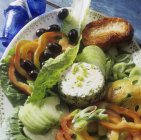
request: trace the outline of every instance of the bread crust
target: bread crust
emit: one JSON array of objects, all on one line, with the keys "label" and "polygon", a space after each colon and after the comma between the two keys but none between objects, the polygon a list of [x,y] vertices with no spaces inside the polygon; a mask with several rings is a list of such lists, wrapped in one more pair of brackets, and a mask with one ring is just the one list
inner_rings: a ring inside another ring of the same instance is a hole
[{"label": "bread crust", "polygon": [[132,26],[129,22],[124,19],[120,18],[116,18],[114,17],[112,18],[105,18],[95,21],[92,22],[86,25],[86,26],[82,32],[82,39],[84,46],[95,45],[96,45],[104,49],[108,47],[108,45],[114,44],[117,43],[121,43],[123,42],[132,40],[134,30],[133,32],[133,30]]}]

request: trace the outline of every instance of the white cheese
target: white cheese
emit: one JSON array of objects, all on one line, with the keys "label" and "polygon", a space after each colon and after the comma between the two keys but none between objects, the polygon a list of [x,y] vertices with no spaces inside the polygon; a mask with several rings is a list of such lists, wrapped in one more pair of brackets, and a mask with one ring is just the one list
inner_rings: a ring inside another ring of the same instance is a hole
[{"label": "white cheese", "polygon": [[[104,84],[104,77],[102,74],[102,73],[98,67],[87,63],[75,63],[63,73],[62,78],[59,85],[60,86],[61,94],[64,95],[63,98],[65,100],[69,103],[75,104],[77,102],[76,104],[82,105],[86,104],[93,101],[90,101],[95,98],[97,98],[97,94],[99,94],[103,88]],[[86,101],[87,103],[84,102]]]}]

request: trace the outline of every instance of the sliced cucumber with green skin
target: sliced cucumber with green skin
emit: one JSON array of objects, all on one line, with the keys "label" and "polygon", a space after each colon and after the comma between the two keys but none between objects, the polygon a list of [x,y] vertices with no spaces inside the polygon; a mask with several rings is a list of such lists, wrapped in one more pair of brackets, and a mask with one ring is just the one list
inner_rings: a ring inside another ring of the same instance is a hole
[{"label": "sliced cucumber with green skin", "polygon": [[19,118],[27,129],[28,130],[33,133],[44,133],[48,131],[52,126],[57,126],[60,119],[60,117],[66,112],[67,112],[67,108],[66,111],[62,109],[60,107],[59,109],[56,107],[60,105],[60,99],[56,96],[50,96],[52,97],[48,97],[39,101],[26,104],[22,107],[20,109],[19,114]]},{"label": "sliced cucumber with green skin", "polygon": [[19,118],[22,122],[27,128],[29,130],[32,132],[37,133],[41,133],[48,130],[51,127],[52,123],[47,117],[44,119],[41,118],[40,109],[41,108],[39,108],[35,110],[33,105],[31,104],[32,103],[28,104],[21,108],[19,112]]},{"label": "sliced cucumber with green skin", "polygon": [[50,130],[45,134],[41,135],[37,134],[35,134],[31,132],[25,127],[24,126],[23,130],[26,136],[32,140],[55,140],[55,136],[58,130],[57,128],[54,128]]},{"label": "sliced cucumber with green skin", "polygon": [[[59,98],[55,96],[56,97],[48,98],[47,98],[45,102],[46,102],[43,106],[42,111],[46,114],[47,114],[49,119],[54,122],[58,122],[58,120],[59,120],[62,113],[62,111],[57,110],[57,106],[60,104],[60,99]],[[46,112],[43,111],[46,110]]]},{"label": "sliced cucumber with green skin", "polygon": [[83,49],[82,53],[80,53],[77,57],[77,62],[85,62],[91,64],[93,64],[99,67],[105,77],[106,67],[106,57],[102,49],[97,46],[91,45],[92,46],[88,46]]}]

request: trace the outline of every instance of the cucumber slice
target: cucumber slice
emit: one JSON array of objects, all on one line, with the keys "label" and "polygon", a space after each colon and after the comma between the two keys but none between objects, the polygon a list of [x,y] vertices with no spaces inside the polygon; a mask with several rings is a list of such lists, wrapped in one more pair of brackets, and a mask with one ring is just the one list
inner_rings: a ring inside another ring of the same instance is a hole
[{"label": "cucumber slice", "polygon": [[26,136],[32,140],[55,140],[55,136],[58,130],[57,128],[54,128],[48,131],[49,132],[43,135],[38,135],[31,132],[25,127],[24,126],[23,130]]},{"label": "cucumber slice", "polygon": [[[57,106],[61,105],[60,104],[60,100],[57,96],[54,96],[46,98],[45,103],[43,106],[42,111],[44,113],[48,116],[48,120],[49,118],[52,122],[56,121],[54,122],[58,122],[58,121],[63,113],[61,110],[57,110]],[[44,111],[45,110],[47,111]]]},{"label": "cucumber slice", "polygon": [[67,108],[66,111],[61,108],[58,108],[56,107],[60,105],[60,99],[56,96],[50,96],[52,97],[48,97],[40,101],[30,103],[26,104],[22,107],[20,109],[19,114],[19,118],[27,129],[28,130],[33,133],[44,133],[48,131],[51,127],[58,124],[60,117],[65,113],[63,112],[67,112]]},{"label": "cucumber slice", "polygon": [[87,47],[83,49],[82,53],[78,55],[77,60],[79,62],[84,62],[88,63],[93,64],[99,67],[105,77],[106,67],[106,57],[104,53],[99,47],[92,45],[91,46],[87,46]]}]

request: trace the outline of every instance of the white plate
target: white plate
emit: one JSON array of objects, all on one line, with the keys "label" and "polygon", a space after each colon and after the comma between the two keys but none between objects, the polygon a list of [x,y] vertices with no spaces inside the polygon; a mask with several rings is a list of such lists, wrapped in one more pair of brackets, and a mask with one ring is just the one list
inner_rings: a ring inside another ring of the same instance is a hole
[{"label": "white plate", "polygon": [[[24,39],[33,40],[35,37],[35,33],[37,29],[42,28],[46,28],[50,25],[52,24],[56,24],[60,25],[62,23],[58,20],[57,15],[57,14],[60,9],[58,9],[48,13],[47,13],[36,18],[27,24],[15,37],[6,50],[2,58],[4,58],[7,54],[9,50],[10,49],[15,46],[18,41]],[[7,115],[9,115],[13,108],[5,95],[1,92],[0,93],[0,127],[1,127],[4,120]],[[134,61],[136,64],[141,66],[141,50],[135,41],[132,41],[128,48],[131,52],[132,52]],[[104,17],[104,15],[95,11],[90,11],[90,20],[87,22],[90,22],[92,20],[96,20]]]}]

